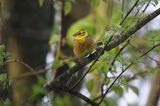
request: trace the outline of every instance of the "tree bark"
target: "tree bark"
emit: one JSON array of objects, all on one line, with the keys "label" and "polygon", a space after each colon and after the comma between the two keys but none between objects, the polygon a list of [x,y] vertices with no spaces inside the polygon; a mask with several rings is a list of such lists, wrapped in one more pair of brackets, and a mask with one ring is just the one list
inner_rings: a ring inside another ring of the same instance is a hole
[{"label": "tree bark", "polygon": [[147,104],[146,106],[158,106],[158,102],[160,97],[160,74],[156,75],[154,75],[153,78],[150,92],[148,99]]},{"label": "tree bark", "polygon": [[[1,0],[2,2],[4,21],[4,29],[3,42],[6,43],[7,47],[7,52],[9,52],[9,59],[18,59],[23,62],[34,68],[40,67],[45,65],[46,58],[46,54],[47,54],[49,48],[48,41],[50,35],[53,22],[53,18],[54,14],[53,4],[52,0],[44,0],[44,2],[43,6],[39,6],[38,0]],[[36,78],[34,77],[28,77],[22,79],[16,80],[12,80],[11,84],[12,88],[12,95],[15,105],[19,105],[19,106],[30,104],[28,105],[32,105],[35,103],[29,103],[29,101],[31,94],[31,90],[33,86],[36,82]],[[19,63],[9,63],[7,67],[8,75],[9,73],[9,78],[12,78],[20,75],[31,70],[29,70]]]}]

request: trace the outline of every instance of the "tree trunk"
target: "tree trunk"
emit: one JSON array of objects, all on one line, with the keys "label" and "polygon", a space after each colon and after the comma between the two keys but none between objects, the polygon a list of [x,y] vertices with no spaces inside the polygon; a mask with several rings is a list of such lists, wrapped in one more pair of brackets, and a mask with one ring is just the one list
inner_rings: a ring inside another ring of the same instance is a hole
[{"label": "tree trunk", "polygon": [[[19,59],[33,68],[36,68],[45,65],[46,57],[49,47],[48,43],[49,35],[50,35],[53,22],[52,23],[54,14],[53,4],[52,0],[44,0],[44,2],[43,6],[39,6],[38,0],[1,0],[2,2],[3,15],[5,23],[4,24],[4,29],[3,42],[6,43],[7,47],[7,52],[9,52],[9,59]],[[33,103],[29,103],[29,99],[31,94],[31,90],[33,86],[36,82],[36,77],[28,77],[16,80],[12,80],[11,87],[12,85],[12,95],[15,105],[24,105],[28,104],[33,105]],[[8,75],[9,73],[9,78],[13,78],[27,72],[31,71],[23,66],[22,64],[18,63],[9,63],[7,67]]]},{"label": "tree trunk", "polygon": [[152,84],[149,96],[147,103],[147,105],[145,106],[158,106],[158,103],[160,95],[160,74],[156,75],[153,76]]}]

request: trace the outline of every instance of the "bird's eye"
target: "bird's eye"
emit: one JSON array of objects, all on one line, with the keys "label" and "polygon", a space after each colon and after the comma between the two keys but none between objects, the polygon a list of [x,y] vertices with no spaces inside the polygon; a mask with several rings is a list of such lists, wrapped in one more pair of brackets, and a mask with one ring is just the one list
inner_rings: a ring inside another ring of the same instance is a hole
[{"label": "bird's eye", "polygon": [[81,35],[83,33],[79,32],[78,31],[78,35]]}]

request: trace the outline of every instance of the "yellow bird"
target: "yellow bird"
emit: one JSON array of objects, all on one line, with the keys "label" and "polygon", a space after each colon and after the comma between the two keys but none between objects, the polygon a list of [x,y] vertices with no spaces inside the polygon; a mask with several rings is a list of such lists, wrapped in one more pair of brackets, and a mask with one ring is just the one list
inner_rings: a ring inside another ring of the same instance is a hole
[{"label": "yellow bird", "polygon": [[95,43],[91,36],[89,36],[89,35],[85,30],[81,30],[77,32],[73,35],[74,39],[73,46],[73,51],[75,55],[76,58],[80,59],[86,56],[92,52],[95,46]]}]

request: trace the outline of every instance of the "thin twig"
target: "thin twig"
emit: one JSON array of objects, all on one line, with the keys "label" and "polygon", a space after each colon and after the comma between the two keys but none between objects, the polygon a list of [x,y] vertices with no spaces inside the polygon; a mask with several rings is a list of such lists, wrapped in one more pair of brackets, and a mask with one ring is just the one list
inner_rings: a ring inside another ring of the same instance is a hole
[{"label": "thin twig", "polygon": [[145,74],[149,72],[148,70],[144,70],[146,71],[141,71],[137,73],[136,73],[131,77],[127,79],[127,82],[134,80],[137,76]]},{"label": "thin twig", "polygon": [[100,52],[99,54],[93,62],[85,73],[80,79],[81,80],[79,80],[69,89],[74,89],[84,78],[90,71],[91,69],[97,61],[102,54],[103,54],[105,50],[105,46],[106,48],[112,39],[113,38],[113,34],[109,39],[106,44]]},{"label": "thin twig", "polygon": [[160,46],[160,44],[156,44],[158,45],[155,45],[150,49],[146,52],[140,56],[140,58],[144,57],[146,55],[155,48],[159,46]]},{"label": "thin twig", "polygon": [[[157,60],[147,55],[146,55],[149,59],[157,63],[158,64],[160,64],[160,61]],[[132,44],[130,43],[128,44],[137,50],[141,53],[142,53],[144,52]]]},{"label": "thin twig", "polygon": [[24,73],[24,74],[14,77],[10,78],[13,80],[21,79],[29,76],[33,76],[45,73],[46,72],[45,68],[44,70],[37,71]]},{"label": "thin twig", "polygon": [[93,106],[100,106],[98,104],[84,95],[80,93],[75,91],[69,90],[70,91],[66,91],[69,92],[71,94],[80,98]]},{"label": "thin twig", "polygon": [[34,76],[45,73],[49,70],[53,68],[52,67],[48,67],[50,68],[42,69],[32,72],[27,72],[18,76],[14,77],[10,78],[14,80],[15,80],[27,77],[32,76]]},{"label": "thin twig", "polygon": [[[126,70],[134,64],[136,63],[133,62],[131,63],[123,70],[122,71],[115,79],[110,85],[102,97],[102,98],[99,103],[100,105],[101,103],[107,94],[114,84],[121,76]],[[154,46],[146,52],[139,57],[139,59],[145,56],[151,51],[155,48],[159,46],[160,46],[160,44],[158,44]],[[138,59],[137,58],[137,60],[138,60]]]},{"label": "thin twig", "polygon": [[123,19],[120,23],[121,26],[123,23],[132,11],[138,3],[140,1],[138,0],[137,0],[130,10],[129,10]]},{"label": "thin twig", "polygon": [[146,6],[142,12],[144,13],[148,7],[151,1],[152,0],[149,0]]},{"label": "thin twig", "polygon": [[114,84],[120,77],[127,69],[133,65],[133,63],[132,63],[129,65],[123,70],[122,71],[115,79],[108,88],[102,97],[99,103],[100,105],[101,103],[107,94]]},{"label": "thin twig", "polygon": [[34,72],[35,70],[30,66],[22,61],[18,59],[12,59],[10,60],[6,60],[5,63],[6,64],[13,62],[16,62],[21,64],[27,68],[30,70],[28,71]]},{"label": "thin twig", "polygon": [[145,4],[144,2],[139,9],[138,7],[138,10],[135,14],[136,17],[138,14]]}]

